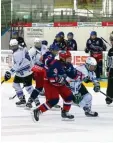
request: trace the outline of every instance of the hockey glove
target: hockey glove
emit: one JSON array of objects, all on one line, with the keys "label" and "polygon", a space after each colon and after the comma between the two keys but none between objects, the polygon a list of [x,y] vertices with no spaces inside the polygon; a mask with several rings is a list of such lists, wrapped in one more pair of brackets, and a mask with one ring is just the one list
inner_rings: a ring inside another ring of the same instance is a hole
[{"label": "hockey glove", "polygon": [[7,70],[4,76],[4,80],[7,81],[11,78],[11,73],[8,71]]},{"label": "hockey glove", "polygon": [[58,76],[57,82],[61,84],[65,84],[65,77],[64,77],[60,75],[61,76]]},{"label": "hockey glove", "polygon": [[91,82],[90,77],[88,77],[88,76],[84,78],[84,82],[87,83]]},{"label": "hockey glove", "polygon": [[89,53],[89,49],[87,48],[85,48],[85,53]]},{"label": "hockey glove", "polygon": [[100,83],[99,82],[95,82],[94,84],[94,88],[92,89],[96,92],[99,92],[100,90]]}]

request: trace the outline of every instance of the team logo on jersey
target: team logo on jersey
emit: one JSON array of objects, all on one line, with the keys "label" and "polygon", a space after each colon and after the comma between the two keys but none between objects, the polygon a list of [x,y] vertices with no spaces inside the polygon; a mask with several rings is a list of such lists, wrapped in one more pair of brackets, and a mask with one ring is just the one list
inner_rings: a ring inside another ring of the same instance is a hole
[{"label": "team logo on jersey", "polygon": [[58,72],[58,71],[55,67],[54,72],[56,75]]},{"label": "team logo on jersey", "polygon": [[97,41],[96,44],[99,45],[99,41]]}]

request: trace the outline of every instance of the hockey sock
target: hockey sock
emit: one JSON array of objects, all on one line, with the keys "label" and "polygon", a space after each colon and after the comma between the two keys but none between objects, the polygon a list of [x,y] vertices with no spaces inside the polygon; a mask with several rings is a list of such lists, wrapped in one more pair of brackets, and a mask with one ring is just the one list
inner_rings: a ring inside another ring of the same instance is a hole
[{"label": "hockey sock", "polygon": [[63,110],[68,111],[70,110],[72,102],[72,95],[70,96],[66,99],[64,101],[63,106]]},{"label": "hockey sock", "polygon": [[43,103],[38,109],[42,112],[45,112],[50,109],[58,103],[59,99],[55,99],[51,100],[45,102],[47,103]]},{"label": "hockey sock", "polygon": [[35,88],[32,93],[31,96],[31,97],[34,101],[42,90],[44,88]]}]

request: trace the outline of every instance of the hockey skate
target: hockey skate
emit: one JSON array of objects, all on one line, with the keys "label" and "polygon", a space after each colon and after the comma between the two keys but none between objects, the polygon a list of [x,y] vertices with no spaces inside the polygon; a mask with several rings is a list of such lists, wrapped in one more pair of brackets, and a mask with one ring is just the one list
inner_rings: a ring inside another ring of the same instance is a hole
[{"label": "hockey skate", "polygon": [[26,106],[25,109],[30,110],[32,108],[32,104],[33,100],[30,98],[29,97],[27,104],[26,102]]},{"label": "hockey skate", "polygon": [[90,108],[86,107],[84,107],[83,110],[85,111],[85,115],[88,117],[97,117],[98,115],[98,113],[96,112],[92,112]]},{"label": "hockey skate", "polygon": [[24,96],[20,98],[19,97],[20,101],[16,102],[16,106],[19,107],[25,107],[26,103],[25,97]]},{"label": "hockey skate", "polygon": [[61,112],[62,120],[66,120],[64,121],[69,120],[74,120],[74,115],[69,114],[69,112],[62,110]]},{"label": "hockey skate", "polygon": [[33,109],[32,113],[33,111],[32,116],[34,122],[40,121],[39,120],[39,115],[42,113],[37,109],[38,108],[34,109]]}]

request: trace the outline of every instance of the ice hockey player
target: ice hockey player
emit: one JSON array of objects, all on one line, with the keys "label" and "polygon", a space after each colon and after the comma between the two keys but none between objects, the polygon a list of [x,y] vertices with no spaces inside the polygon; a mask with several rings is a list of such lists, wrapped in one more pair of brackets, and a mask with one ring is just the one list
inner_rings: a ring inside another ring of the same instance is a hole
[{"label": "ice hockey player", "polygon": [[18,106],[22,106],[26,104],[25,95],[24,97],[23,91],[20,85],[20,83],[23,83],[26,90],[29,94],[31,94],[33,90],[32,81],[32,70],[31,72],[32,64],[31,59],[27,50],[27,48],[19,48],[18,41],[16,39],[12,39],[11,41],[10,39],[10,48],[13,52],[13,64],[11,69],[9,70],[11,71],[6,71],[5,75],[4,76],[4,80],[7,81],[11,78],[11,75],[15,74],[14,80],[13,83],[13,88],[15,89],[17,97],[18,97],[20,101],[15,103]]},{"label": "ice hockey player", "polygon": [[51,65],[47,71],[46,78],[44,79],[44,83],[45,95],[48,100],[39,107],[33,110],[33,113],[35,121],[38,121],[41,113],[45,112],[53,107],[58,103],[60,94],[64,101],[62,110],[61,111],[61,115],[63,119],[67,119],[71,120],[74,119],[74,116],[68,113],[71,107],[72,101],[72,93],[70,89],[65,85],[66,72],[65,67],[66,69],[66,63],[70,62],[71,58],[71,53],[69,51],[59,52],[59,60],[54,60],[51,64]]},{"label": "ice hockey player", "polygon": [[40,103],[38,99],[38,96],[40,92],[42,92],[44,85],[44,78],[46,74],[46,69],[47,71],[51,63],[55,58],[55,57],[58,53],[59,51],[59,47],[55,45],[50,45],[49,51],[48,51],[43,55],[43,59],[42,61],[43,65],[44,66],[40,67],[36,65],[32,68],[33,74],[36,82],[36,86],[29,99],[27,104],[26,105],[27,107],[32,108],[32,102],[34,101],[36,102],[36,106],[38,106]]},{"label": "ice hockey player", "polygon": [[100,90],[100,85],[98,81],[96,80],[96,76],[94,71],[95,71],[97,64],[96,60],[92,57],[88,57],[86,60],[85,64],[84,64],[80,66],[76,67],[77,72],[82,75],[78,77],[82,77],[77,79],[74,79],[67,77],[66,81],[70,82],[70,88],[72,89],[74,97],[73,95],[73,102],[80,107],[82,107],[84,111],[86,116],[90,117],[94,117],[98,116],[98,113],[96,112],[92,112],[91,108],[92,104],[92,96],[88,91],[85,86],[84,87],[83,81],[87,83],[89,82],[93,82],[94,86],[94,88],[93,88],[95,92],[99,92]]},{"label": "ice hockey player", "polygon": [[111,104],[113,101],[113,30],[111,34],[110,35],[110,39],[109,37],[112,46],[110,50],[108,52],[107,69],[108,81],[107,94],[108,98],[107,96],[106,101],[107,104]]},{"label": "ice hockey player", "polygon": [[23,37],[19,36],[18,37],[18,32],[16,31],[15,30],[12,34],[12,39],[16,39],[17,40],[20,47],[20,48],[23,47],[23,48],[26,47],[26,44]]},{"label": "ice hockey player", "polygon": [[65,34],[63,32],[59,32],[56,36],[54,41],[53,44],[59,46],[59,49],[62,50],[67,50],[67,45],[66,40],[65,40],[63,35]]},{"label": "ice hockey player", "polygon": [[102,74],[102,51],[103,51],[107,50],[105,48],[105,46],[102,40],[103,39],[98,38],[97,36],[97,32],[93,31],[92,31],[90,35],[90,38],[87,40],[85,52],[87,53],[90,52],[90,56],[95,58],[97,62],[97,67],[95,72],[96,72],[97,79],[98,77],[99,79]]},{"label": "ice hockey player", "polygon": [[77,51],[77,44],[75,40],[73,39],[74,35],[72,32],[69,32],[67,35],[67,40],[68,38],[67,42],[67,46],[68,50],[72,51],[70,50],[74,51]]},{"label": "ice hockey player", "polygon": [[[43,45],[42,46],[42,42],[39,38],[35,38],[34,41],[34,46],[29,50],[29,54],[33,62],[33,66],[36,67],[37,64],[38,70],[39,68],[42,72],[43,70],[43,64],[42,60],[43,58],[43,54],[45,54],[47,50],[47,46]],[[42,89],[43,86],[42,85],[43,83],[41,73],[43,76],[43,72],[39,73],[38,71],[38,73],[34,73],[33,76],[36,83],[36,86],[27,102],[26,107],[26,108],[30,109],[28,108],[32,108],[32,104],[30,104],[34,101],[37,107],[40,103],[38,97],[33,100],[35,98],[31,98],[33,97],[39,94],[39,93]]]}]

